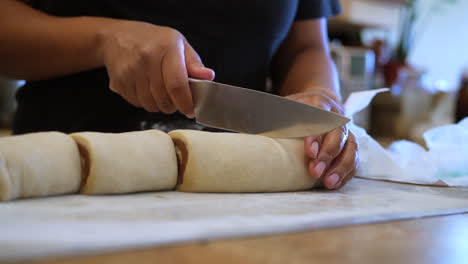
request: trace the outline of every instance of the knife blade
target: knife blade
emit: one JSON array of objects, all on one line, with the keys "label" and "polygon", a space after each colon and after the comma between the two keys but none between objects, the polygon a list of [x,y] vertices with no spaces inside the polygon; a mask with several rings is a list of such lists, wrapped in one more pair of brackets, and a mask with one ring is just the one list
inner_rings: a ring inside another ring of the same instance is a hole
[{"label": "knife blade", "polygon": [[332,112],[282,97],[254,90],[208,81],[189,78],[189,80],[195,107],[196,122],[206,126],[242,133],[263,135],[275,138],[300,138],[310,136],[317,136],[323,134],[341,126],[350,121],[348,118]]}]

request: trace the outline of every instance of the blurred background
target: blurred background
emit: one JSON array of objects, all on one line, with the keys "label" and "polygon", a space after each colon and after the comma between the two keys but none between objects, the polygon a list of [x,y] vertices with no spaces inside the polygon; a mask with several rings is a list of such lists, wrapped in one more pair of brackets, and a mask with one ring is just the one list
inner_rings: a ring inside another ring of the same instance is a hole
[{"label": "blurred background", "polygon": [[[468,0],[341,0],[343,13],[329,21],[329,34],[333,57],[340,73],[343,98],[346,98],[351,92],[386,87],[390,88],[391,92],[379,95],[369,108],[356,116],[356,122],[367,129],[370,134],[382,142],[389,142],[396,139],[407,139],[421,143],[421,134],[430,128],[454,122],[468,115],[468,34],[465,30],[468,26]],[[15,110],[14,93],[24,81],[10,80],[0,77],[0,133],[8,133]]]},{"label": "blurred background", "polygon": [[408,139],[422,144],[422,133],[430,128],[454,122],[468,115],[468,34],[461,31],[468,26],[468,0],[340,0],[344,10],[341,15],[329,21],[329,33],[334,58],[340,73],[343,98],[355,91],[385,87],[390,88],[391,92],[378,95],[371,107],[358,115],[356,121],[368,130],[370,134],[382,142],[398,139]]}]

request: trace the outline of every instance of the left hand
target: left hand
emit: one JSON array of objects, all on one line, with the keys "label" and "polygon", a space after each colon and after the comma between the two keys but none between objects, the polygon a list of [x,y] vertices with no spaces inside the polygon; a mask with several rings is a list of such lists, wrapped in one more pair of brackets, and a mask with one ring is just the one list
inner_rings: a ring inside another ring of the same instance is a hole
[{"label": "left hand", "polygon": [[[324,186],[328,189],[338,189],[342,187],[355,176],[359,161],[358,156],[358,145],[355,137],[352,132],[348,131],[347,126],[343,126],[321,136],[307,137],[304,143],[305,151],[310,159],[308,163],[309,174],[316,179],[322,179]],[[343,110],[342,105],[325,91],[318,90],[307,92],[294,94],[286,97],[287,98],[341,114],[343,114]]]}]

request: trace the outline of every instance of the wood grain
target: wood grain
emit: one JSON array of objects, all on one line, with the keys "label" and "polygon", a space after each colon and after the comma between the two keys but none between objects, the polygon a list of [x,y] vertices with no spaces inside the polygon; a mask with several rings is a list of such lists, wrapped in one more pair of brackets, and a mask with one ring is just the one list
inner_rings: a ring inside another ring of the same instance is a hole
[{"label": "wood grain", "polygon": [[91,263],[178,263],[182,264],[199,263],[274,263],[324,263],[328,264],[341,263],[376,263],[380,264],[389,263],[468,263],[468,214],[374,224],[362,225],[264,237],[197,243],[193,244],[136,250],[95,256],[49,260],[45,260],[35,263],[68,263],[72,264]]}]

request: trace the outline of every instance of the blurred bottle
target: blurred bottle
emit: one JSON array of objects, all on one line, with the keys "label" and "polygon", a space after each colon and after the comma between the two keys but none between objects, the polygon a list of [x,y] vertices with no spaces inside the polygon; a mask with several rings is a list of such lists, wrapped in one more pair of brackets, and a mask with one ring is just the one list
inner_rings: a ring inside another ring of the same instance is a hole
[{"label": "blurred bottle", "polygon": [[458,92],[457,98],[456,117],[455,117],[457,122],[468,116],[468,68],[463,75],[459,91]]}]

